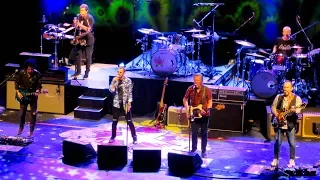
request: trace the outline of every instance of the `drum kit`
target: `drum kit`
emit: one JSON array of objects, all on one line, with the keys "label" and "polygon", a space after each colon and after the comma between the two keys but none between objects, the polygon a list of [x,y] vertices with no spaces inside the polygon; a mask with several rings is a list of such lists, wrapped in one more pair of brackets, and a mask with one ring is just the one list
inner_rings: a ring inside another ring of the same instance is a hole
[{"label": "drum kit", "polygon": [[51,24],[47,24],[46,25],[47,21],[44,15],[41,22],[40,20],[41,25],[42,24],[44,24],[42,30],[41,28],[40,45],[40,49],[41,55],[43,52],[43,39],[53,41],[54,43],[54,56],[53,67],[56,68],[58,67],[58,58],[57,53],[58,49],[58,45],[61,40],[67,39],[71,40],[75,39],[75,36],[73,35],[68,35],[67,33],[74,29],[75,29],[71,24],[65,23],[57,25]]},{"label": "drum kit", "polygon": [[[294,88],[295,93],[307,93],[307,91],[317,86],[316,77],[316,68],[314,68],[314,61],[312,57],[316,54],[320,53],[320,48],[310,51],[305,54],[293,54],[290,58],[283,54],[276,54],[268,53],[266,50],[257,48],[255,45],[249,42],[240,40],[235,40],[235,43],[242,46],[238,50],[236,55],[238,57],[236,62],[237,70],[234,80],[235,86],[242,85],[242,88],[246,86],[258,97],[267,99],[273,97],[282,91],[282,86],[285,80],[293,80]],[[241,61],[240,54],[243,49],[248,49],[251,51],[244,54],[245,56]],[[304,49],[300,46],[293,46],[292,49]],[[240,70],[242,64],[242,73],[240,78]],[[251,81],[249,85],[246,80]]]},{"label": "drum kit", "polygon": [[[202,64],[200,59],[200,55],[201,41],[210,37],[210,32],[205,34],[201,34],[204,30],[197,29],[193,29],[185,30],[183,34],[175,33],[170,34],[172,35],[164,36],[164,33],[151,29],[142,28],[137,30],[144,35],[141,39],[137,39],[136,45],[141,43],[141,47],[142,53],[141,59],[137,62],[131,62],[141,67],[145,71],[152,71],[157,75],[166,77],[174,74],[180,76],[187,76],[191,75],[195,73],[200,73]],[[197,56],[195,53],[195,47],[196,43],[198,46],[198,51]],[[191,59],[189,59],[188,55],[191,55]],[[150,38],[152,42],[149,43]],[[195,60],[195,54],[197,58]]]}]

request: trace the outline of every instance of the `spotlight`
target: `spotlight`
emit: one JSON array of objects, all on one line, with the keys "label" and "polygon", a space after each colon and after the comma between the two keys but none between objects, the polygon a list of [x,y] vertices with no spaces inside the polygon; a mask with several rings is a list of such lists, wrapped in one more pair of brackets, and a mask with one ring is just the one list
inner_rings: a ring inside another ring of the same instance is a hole
[{"label": "spotlight", "polygon": [[121,63],[117,66],[120,67],[125,67],[124,63]]}]

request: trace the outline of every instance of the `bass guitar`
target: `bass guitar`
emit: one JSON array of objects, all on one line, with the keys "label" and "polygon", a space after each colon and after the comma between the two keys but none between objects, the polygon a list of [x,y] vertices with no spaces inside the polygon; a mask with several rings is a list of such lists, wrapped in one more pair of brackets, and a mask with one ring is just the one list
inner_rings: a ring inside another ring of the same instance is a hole
[{"label": "bass guitar", "polygon": [[[290,109],[286,111],[281,111],[277,110],[278,115],[279,113],[278,117],[276,117],[274,116],[272,120],[272,126],[274,127],[278,127],[278,128],[283,126],[286,125],[287,117],[291,115],[292,115],[293,111]],[[303,103],[299,106],[295,108],[297,108],[304,109],[307,105],[307,103]]]},{"label": "bass guitar", "polygon": [[[189,107],[190,115],[192,122],[195,118],[196,119],[202,118],[202,113],[201,113],[203,110],[203,106],[204,105],[200,104],[199,105],[194,107],[192,106]],[[216,110],[220,110],[225,109],[225,105],[223,104],[218,104],[213,108]]]},{"label": "bass guitar", "polygon": [[162,93],[161,100],[158,104],[157,109],[155,114],[156,116],[155,115],[155,120],[156,122],[155,127],[160,129],[164,128],[164,127],[166,123],[166,116],[167,108],[167,104],[164,104],[164,96],[166,88],[168,82],[168,78],[166,78],[164,82]]},{"label": "bass guitar", "polygon": [[[23,97],[21,98],[20,99],[17,92],[15,97],[18,102],[25,102],[30,101],[32,96],[35,96],[36,92],[28,90],[29,89],[19,89],[20,94],[21,93]],[[44,90],[41,92],[38,93],[40,94],[47,94],[48,92],[48,90],[44,89],[46,90]]]}]

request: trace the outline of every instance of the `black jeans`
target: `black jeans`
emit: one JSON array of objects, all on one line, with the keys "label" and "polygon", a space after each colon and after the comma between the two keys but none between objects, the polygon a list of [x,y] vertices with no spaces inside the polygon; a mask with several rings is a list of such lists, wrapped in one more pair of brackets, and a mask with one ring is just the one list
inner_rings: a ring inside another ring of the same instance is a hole
[{"label": "black jeans", "polygon": [[116,136],[117,125],[119,120],[119,117],[122,115],[120,114],[124,114],[131,132],[132,137],[135,141],[137,138],[137,137],[134,125],[132,121],[132,116],[131,109],[126,115],[125,113],[123,105],[123,103],[120,103],[120,108],[113,107],[112,111],[113,113],[112,133],[112,137],[110,138],[114,139]]},{"label": "black jeans", "polygon": [[37,97],[33,97],[35,98],[30,98],[32,99],[28,102],[21,102],[20,105],[20,127],[22,128],[25,124],[25,119],[28,105],[30,105],[30,108],[32,117],[30,123],[30,131],[33,132],[35,127],[37,116],[37,111],[38,101]]},{"label": "black jeans", "polygon": [[192,137],[192,149],[194,152],[197,148],[198,136],[199,127],[201,130],[201,148],[202,152],[206,152],[206,149],[208,137],[208,133],[209,117],[205,116],[201,117],[203,118],[195,119],[192,123],[191,121]]},{"label": "black jeans", "polygon": [[77,48],[76,63],[75,61],[76,74],[81,74],[81,67],[82,61],[80,60],[84,57],[86,60],[86,69],[85,74],[89,74],[90,68],[92,61],[93,47],[95,46],[91,45],[83,46],[78,45]]}]

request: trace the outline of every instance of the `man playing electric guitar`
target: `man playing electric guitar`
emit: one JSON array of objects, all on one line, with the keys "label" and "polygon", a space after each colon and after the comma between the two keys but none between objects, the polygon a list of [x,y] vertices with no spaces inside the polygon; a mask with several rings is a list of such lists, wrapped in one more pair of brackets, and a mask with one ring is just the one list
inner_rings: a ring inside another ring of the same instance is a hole
[{"label": "man playing electric guitar", "polygon": [[[193,78],[194,78],[194,85],[190,86],[187,90],[185,95],[183,99],[183,104],[187,111],[187,117],[193,119],[194,113],[191,113],[190,110],[194,110],[193,106],[194,107],[198,107],[196,106],[202,105],[201,109],[197,109],[201,111],[201,116],[203,117],[198,118],[193,121],[189,122],[191,123],[192,135],[192,147],[191,152],[195,152],[197,149],[198,131],[200,127],[201,129],[201,143],[202,157],[206,157],[207,156],[206,151],[207,142],[208,138],[208,125],[209,121],[210,111],[212,107],[212,94],[211,90],[207,87],[203,85],[203,78],[202,74],[195,74]],[[190,100],[190,108],[188,101]]]},{"label": "man playing electric guitar", "polygon": [[[301,107],[302,101],[300,97],[292,92],[293,86],[290,81],[286,81],[283,86],[284,93],[276,96],[272,105],[272,111],[273,115],[277,118],[278,125],[275,129],[275,135],[274,154],[274,158],[271,164],[273,166],[278,166],[279,160],[280,149],[285,132],[286,134],[290,148],[290,158],[289,162],[288,167],[292,167],[295,166],[295,152],[296,148],[295,145],[296,127],[298,119],[297,114],[301,112],[301,108],[296,107]],[[283,115],[283,109],[287,110],[291,110],[292,113],[288,114],[285,118]]]},{"label": "man playing electric guitar", "polygon": [[[20,105],[20,126],[18,132],[19,136],[22,132],[24,128],[25,122],[25,118],[27,110],[28,105],[30,105],[31,112],[32,114],[32,118],[30,122],[30,131],[29,136],[32,137],[36,122],[37,114],[38,96],[41,91],[42,85],[41,79],[41,74],[35,69],[36,65],[36,62],[32,59],[30,59],[25,62],[25,68],[18,73],[16,77],[15,84],[15,88],[17,96],[21,100]],[[33,96],[28,97],[28,100],[23,100],[24,99],[22,91],[23,89],[26,90],[30,91],[35,92]]]}]

